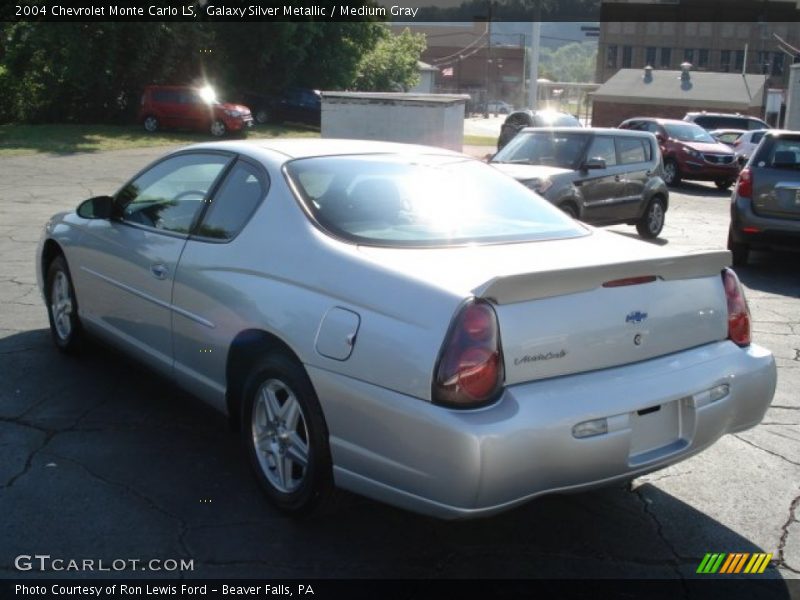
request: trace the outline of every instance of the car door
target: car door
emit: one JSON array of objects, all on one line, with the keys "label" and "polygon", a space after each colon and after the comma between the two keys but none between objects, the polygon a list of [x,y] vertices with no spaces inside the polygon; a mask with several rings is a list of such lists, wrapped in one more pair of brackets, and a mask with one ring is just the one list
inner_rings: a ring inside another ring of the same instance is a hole
[{"label": "car door", "polygon": [[207,204],[207,208],[199,224],[187,242],[176,273],[173,296],[174,369],[177,382],[197,395],[224,410],[224,400],[226,373],[226,360],[232,337],[244,327],[240,323],[245,319],[242,308],[250,304],[245,289],[231,283],[242,279],[242,274],[235,271],[236,260],[244,251],[236,238],[266,196],[269,186],[268,176],[260,166],[243,158],[239,158]]},{"label": "car door", "polygon": [[615,136],[615,142],[618,158],[623,170],[620,174],[621,180],[624,184],[621,197],[615,199],[615,209],[613,213],[613,219],[622,221],[636,218],[642,214],[645,208],[644,203],[644,191],[647,183],[652,175],[653,164],[649,157],[652,152],[649,141],[641,137],[635,136]]},{"label": "car door", "polygon": [[205,203],[205,199],[232,158],[229,153],[187,152],[166,159],[149,167],[124,186],[115,196],[114,215],[110,220],[95,219],[89,222],[77,256],[78,274],[77,288],[83,291],[79,299],[82,317],[98,332],[123,345],[146,362],[164,372],[170,373],[172,362],[172,292],[175,270],[189,234]]},{"label": "car door", "polygon": [[576,185],[580,186],[584,204],[582,218],[587,221],[600,223],[614,219],[617,204],[624,194],[624,181],[623,170],[618,163],[614,135],[595,135],[587,150],[586,160],[602,159],[606,165],[604,169],[596,169],[584,170]]}]

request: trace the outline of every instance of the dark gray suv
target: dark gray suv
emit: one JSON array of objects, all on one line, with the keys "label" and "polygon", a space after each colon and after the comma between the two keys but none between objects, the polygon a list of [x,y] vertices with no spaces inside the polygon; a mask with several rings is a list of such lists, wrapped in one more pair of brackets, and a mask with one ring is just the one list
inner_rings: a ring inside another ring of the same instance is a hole
[{"label": "dark gray suv", "polygon": [[595,128],[525,128],[491,159],[491,164],[518,180],[572,216],[586,222],[597,225],[624,223],[635,225],[640,236],[647,238],[656,238],[663,228],[668,202],[668,189],[662,178],[662,162],[659,147],[655,137],[648,132]]},{"label": "dark gray suv", "polygon": [[731,221],[728,239],[728,249],[732,252],[734,266],[747,264],[750,248],[767,249],[800,248],[800,131],[788,131],[770,130],[764,136],[740,174],[731,201]]}]

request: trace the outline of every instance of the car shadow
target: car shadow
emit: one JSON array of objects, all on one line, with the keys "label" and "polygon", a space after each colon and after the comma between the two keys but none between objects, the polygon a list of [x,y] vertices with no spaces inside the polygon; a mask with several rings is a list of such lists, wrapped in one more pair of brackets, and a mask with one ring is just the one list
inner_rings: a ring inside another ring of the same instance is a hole
[{"label": "car shadow", "polygon": [[760,291],[789,297],[800,298],[800,253],[787,251],[763,251],[751,250],[748,265],[735,267],[736,272],[742,282],[747,288]]},{"label": "car shadow", "polygon": [[[637,485],[619,484],[585,493],[545,496],[507,513],[479,520],[450,523],[420,516],[343,492],[330,510],[298,521],[284,518],[266,502],[251,472],[239,437],[231,432],[226,418],[124,356],[99,345],[89,345],[80,357],[63,356],[53,349],[46,329],[18,333],[0,339],[0,395],[0,432],[6,459],[0,472],[0,512],[4,517],[0,564],[11,565],[14,557],[42,547],[55,557],[90,556],[110,562],[119,557],[163,557],[186,557],[195,561],[191,577],[308,578],[589,578],[658,579],[683,590],[707,552],[772,552],[666,492],[654,482]],[[766,597],[777,600],[791,597],[780,574],[772,565],[761,579]],[[92,577],[94,573],[62,571],[58,577]],[[149,576],[137,571],[119,575]]]}]

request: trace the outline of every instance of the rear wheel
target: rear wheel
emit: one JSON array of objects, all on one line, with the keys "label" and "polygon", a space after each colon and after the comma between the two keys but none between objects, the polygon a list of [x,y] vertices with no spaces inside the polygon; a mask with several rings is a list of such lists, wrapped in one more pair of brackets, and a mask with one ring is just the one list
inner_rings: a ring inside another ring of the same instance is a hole
[{"label": "rear wheel", "polygon": [[745,266],[748,262],[750,249],[748,245],[740,242],[736,242],[733,238],[732,232],[729,230],[727,246],[728,250],[732,252],[732,261],[734,266]]},{"label": "rear wheel", "polygon": [[145,130],[150,133],[154,133],[158,130],[160,125],[158,120],[154,115],[149,115],[143,120],[143,125]]},{"label": "rear wheel", "polygon": [[268,108],[264,107],[259,107],[254,114],[254,118],[257,124],[267,124],[270,120],[270,112]]},{"label": "rear wheel", "polygon": [[227,131],[227,129],[223,121],[218,119],[212,122],[210,129],[210,133],[215,137],[221,137],[225,135]]},{"label": "rear wheel", "polygon": [[641,237],[648,239],[654,239],[660,234],[663,228],[665,220],[665,206],[664,201],[661,197],[657,196],[652,198],[643,216],[636,224],[637,231]]},{"label": "rear wheel", "polygon": [[574,219],[578,219],[578,213],[577,209],[574,204],[569,202],[565,202],[557,207],[563,212],[569,216]]},{"label": "rear wheel", "polygon": [[679,184],[681,180],[681,175],[677,163],[671,159],[667,159],[664,163],[664,176],[663,178],[665,183],[670,186],[675,186]]},{"label": "rear wheel", "polygon": [[734,182],[734,179],[719,179],[714,182],[717,188],[724,191],[729,189]]},{"label": "rear wheel", "polygon": [[55,344],[61,352],[70,353],[75,352],[79,347],[82,341],[83,333],[78,316],[77,303],[71,278],[66,261],[63,256],[57,256],[49,265],[46,277],[46,292],[48,313],[51,335]]},{"label": "rear wheel", "polygon": [[301,365],[285,354],[275,353],[267,356],[253,367],[244,388],[242,430],[252,465],[264,492],[276,507],[290,515],[302,515],[310,512],[327,499],[333,488],[332,465],[328,440],[328,433],[323,414],[312,385]]}]

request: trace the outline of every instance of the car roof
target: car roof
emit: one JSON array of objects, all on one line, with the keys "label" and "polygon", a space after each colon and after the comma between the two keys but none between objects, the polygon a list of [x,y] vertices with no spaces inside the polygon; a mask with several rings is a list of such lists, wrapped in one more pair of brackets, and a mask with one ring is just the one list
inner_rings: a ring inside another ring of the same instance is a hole
[{"label": "car roof", "polygon": [[669,124],[679,124],[684,125],[693,123],[689,122],[679,119],[673,119],[654,117],[635,117],[624,120],[624,122],[639,121],[644,121],[655,122],[662,125]]},{"label": "car roof", "polygon": [[544,131],[556,133],[585,134],[592,134],[611,135],[637,137],[652,136],[650,132],[613,128],[589,127],[576,128],[578,127],[525,127],[519,132],[540,132]]},{"label": "car roof", "polygon": [[262,155],[264,151],[282,154],[289,159],[325,156],[364,154],[429,154],[448,155],[461,158],[471,158],[447,149],[430,146],[392,142],[364,140],[303,138],[269,139],[240,140],[200,143],[185,148],[181,150],[225,150],[257,158]]}]

